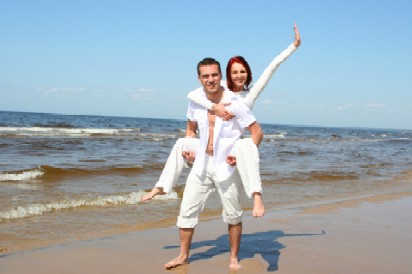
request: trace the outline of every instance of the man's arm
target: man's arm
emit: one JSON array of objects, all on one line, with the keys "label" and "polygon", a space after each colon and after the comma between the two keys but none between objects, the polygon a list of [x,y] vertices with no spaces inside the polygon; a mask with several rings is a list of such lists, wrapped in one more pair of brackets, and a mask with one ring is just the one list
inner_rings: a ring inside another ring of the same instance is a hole
[{"label": "man's arm", "polygon": [[251,138],[253,142],[254,142],[256,146],[259,146],[263,138],[263,132],[261,128],[259,123],[256,121],[253,123],[247,128],[250,132]]},{"label": "man's arm", "polygon": [[[196,138],[197,136],[197,122],[192,121],[188,120],[187,123],[185,138]],[[192,164],[194,162],[196,155],[197,154],[193,151],[183,151],[182,154],[183,158],[184,157],[188,164]]]},{"label": "man's arm", "polygon": [[187,124],[185,137],[196,138],[197,136],[197,122],[193,121],[187,120]]},{"label": "man's arm", "polygon": [[[258,122],[256,121],[255,121],[248,127],[245,129],[249,130],[253,143],[257,146],[260,144],[263,138],[263,132]],[[228,155],[226,159],[226,161],[229,165],[234,166],[236,165],[236,156],[230,155]]]}]

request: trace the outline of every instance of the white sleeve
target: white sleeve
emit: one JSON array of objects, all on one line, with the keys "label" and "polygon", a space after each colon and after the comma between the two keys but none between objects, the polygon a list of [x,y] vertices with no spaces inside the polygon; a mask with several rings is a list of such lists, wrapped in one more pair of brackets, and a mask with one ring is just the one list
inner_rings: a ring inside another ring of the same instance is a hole
[{"label": "white sleeve", "polygon": [[194,102],[190,101],[189,101],[188,105],[187,112],[186,116],[188,120],[193,121],[194,121],[195,117],[194,119]]},{"label": "white sleeve", "polygon": [[212,104],[212,102],[208,100],[204,94],[203,88],[199,88],[195,90],[188,93],[187,98],[188,96],[188,99],[195,103],[200,105],[210,110],[212,109],[213,102]]},{"label": "white sleeve", "polygon": [[232,101],[231,107],[231,111],[235,114],[235,118],[239,124],[242,128],[246,128],[256,121],[255,117],[248,107],[243,103],[236,101]]},{"label": "white sleeve", "polygon": [[272,60],[272,61],[259,78],[251,88],[248,94],[245,98],[245,102],[251,110],[257,98],[266,86],[271,79],[273,75],[278,68],[297,48],[293,43]]}]

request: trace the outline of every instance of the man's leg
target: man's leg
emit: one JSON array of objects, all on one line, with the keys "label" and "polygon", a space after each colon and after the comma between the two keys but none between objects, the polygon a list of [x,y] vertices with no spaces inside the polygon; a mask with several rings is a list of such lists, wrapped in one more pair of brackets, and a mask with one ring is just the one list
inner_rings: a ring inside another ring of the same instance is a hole
[{"label": "man's leg", "polygon": [[242,187],[239,174],[236,170],[230,177],[223,181],[215,180],[215,185],[219,194],[222,203],[223,209],[222,216],[224,222],[228,224],[228,233],[229,237],[230,251],[229,268],[233,270],[241,268],[238,260],[238,256],[242,231],[242,210],[240,200],[240,190]]},{"label": "man's leg", "polygon": [[169,269],[171,268],[178,267],[176,266],[187,264],[189,256],[190,248],[191,243],[194,232],[194,228],[181,228],[179,229],[180,241],[180,254],[174,259],[165,264],[165,268]]},{"label": "man's leg", "polygon": [[235,225],[229,224],[228,227],[228,231],[230,246],[230,255],[229,268],[233,270],[241,269],[241,265],[239,263],[238,257],[239,251],[242,232],[242,222],[239,222],[239,223]]},{"label": "man's leg", "polygon": [[194,228],[198,223],[199,216],[205,205],[207,199],[210,194],[215,191],[214,183],[205,175],[199,176],[195,175],[191,172],[188,177],[182,199],[177,225],[179,227],[180,243],[180,253],[176,258],[165,264],[165,268],[169,269],[183,264],[187,264],[189,256],[190,246],[194,232]]}]

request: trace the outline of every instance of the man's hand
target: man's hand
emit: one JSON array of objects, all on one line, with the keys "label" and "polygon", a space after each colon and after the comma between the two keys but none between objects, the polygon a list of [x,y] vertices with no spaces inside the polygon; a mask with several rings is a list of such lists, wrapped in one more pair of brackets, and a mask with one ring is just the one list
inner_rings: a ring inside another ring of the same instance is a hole
[{"label": "man's hand", "polygon": [[195,159],[196,155],[197,154],[193,151],[184,151],[183,150],[182,155],[185,159],[188,164],[191,165],[192,165]]},{"label": "man's hand", "polygon": [[236,164],[236,157],[231,155],[229,155],[228,157],[227,155],[226,162],[231,166],[235,166]]}]

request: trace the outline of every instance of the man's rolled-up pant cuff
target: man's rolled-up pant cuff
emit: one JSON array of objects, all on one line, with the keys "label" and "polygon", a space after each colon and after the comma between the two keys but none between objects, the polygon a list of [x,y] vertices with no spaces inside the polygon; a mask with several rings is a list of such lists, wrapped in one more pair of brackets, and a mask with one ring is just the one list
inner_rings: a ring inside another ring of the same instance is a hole
[{"label": "man's rolled-up pant cuff", "polygon": [[179,216],[177,220],[177,226],[180,228],[194,228],[198,224],[199,220],[198,218],[189,218],[181,217]]},{"label": "man's rolled-up pant cuff", "polygon": [[236,225],[241,222],[242,222],[242,216],[233,217],[229,216],[222,215],[223,218],[223,222],[228,223],[226,224]]}]

